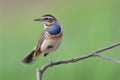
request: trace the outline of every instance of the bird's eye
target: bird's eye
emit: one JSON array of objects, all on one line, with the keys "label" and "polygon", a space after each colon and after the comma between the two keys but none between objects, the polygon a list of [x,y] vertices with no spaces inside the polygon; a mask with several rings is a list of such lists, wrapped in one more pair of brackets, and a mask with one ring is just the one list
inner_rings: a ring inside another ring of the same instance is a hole
[{"label": "bird's eye", "polygon": [[50,18],[44,18],[44,20],[48,20]]}]

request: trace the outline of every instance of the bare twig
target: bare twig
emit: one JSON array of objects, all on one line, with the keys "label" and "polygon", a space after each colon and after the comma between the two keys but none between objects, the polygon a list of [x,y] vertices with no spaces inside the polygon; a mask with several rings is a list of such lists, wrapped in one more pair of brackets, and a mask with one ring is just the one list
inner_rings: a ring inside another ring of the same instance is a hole
[{"label": "bare twig", "polygon": [[111,61],[115,63],[120,64],[120,60],[117,60],[110,57],[99,55],[95,55],[96,57],[101,58],[105,60]]},{"label": "bare twig", "polygon": [[37,80],[41,80],[42,78],[42,73],[39,69],[35,70],[37,71],[36,76]]},{"label": "bare twig", "polygon": [[39,69],[37,69],[37,80],[42,80],[42,76],[44,72],[45,72],[47,68],[52,67],[55,65],[57,65],[69,63],[73,63],[87,58],[93,57],[97,57],[107,60],[112,61],[112,62],[120,64],[120,61],[118,60],[116,60],[112,58],[99,55],[99,53],[100,53],[107,50],[111,49],[115,47],[120,46],[120,41],[119,43],[113,44],[104,48],[97,50],[86,55],[81,56],[74,58],[73,58],[66,60],[60,60],[55,62],[51,62],[43,66]]}]

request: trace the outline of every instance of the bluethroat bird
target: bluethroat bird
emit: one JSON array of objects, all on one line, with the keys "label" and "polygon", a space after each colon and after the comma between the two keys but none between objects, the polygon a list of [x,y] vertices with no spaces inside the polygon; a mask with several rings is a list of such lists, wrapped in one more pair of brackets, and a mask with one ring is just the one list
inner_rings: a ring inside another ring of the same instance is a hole
[{"label": "bluethroat bird", "polygon": [[48,14],[44,15],[40,18],[34,20],[36,21],[39,21],[40,22],[44,25],[44,29],[40,36],[40,37],[37,44],[33,50],[21,61],[24,63],[29,63],[39,55],[42,53],[44,53],[44,56],[46,56],[50,53],[56,50],[59,46],[60,45],[63,33],[62,29],[56,18],[52,15]]}]

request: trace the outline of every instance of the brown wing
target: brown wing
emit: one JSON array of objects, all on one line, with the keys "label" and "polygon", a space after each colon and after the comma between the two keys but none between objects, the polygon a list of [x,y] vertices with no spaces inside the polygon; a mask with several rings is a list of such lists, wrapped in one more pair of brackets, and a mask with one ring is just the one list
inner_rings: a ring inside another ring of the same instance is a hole
[{"label": "brown wing", "polygon": [[45,34],[45,29],[41,34],[37,44],[36,47],[35,51],[34,56],[35,57],[41,53],[42,53],[40,48],[42,43],[43,43]]},{"label": "brown wing", "polygon": [[36,46],[37,47],[33,49],[28,55],[23,58],[22,63],[24,63],[28,64],[29,63],[36,57],[40,54],[42,53],[40,48],[42,43],[44,39],[45,31],[43,31],[40,36],[39,40]]}]

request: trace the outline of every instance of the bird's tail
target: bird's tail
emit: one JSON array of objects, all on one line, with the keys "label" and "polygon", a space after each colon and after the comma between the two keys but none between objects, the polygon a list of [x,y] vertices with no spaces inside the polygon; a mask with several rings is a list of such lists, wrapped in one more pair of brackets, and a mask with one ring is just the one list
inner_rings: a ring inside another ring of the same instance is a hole
[{"label": "bird's tail", "polygon": [[34,48],[28,55],[23,58],[22,63],[27,64],[28,64],[35,58],[40,54],[42,53],[40,52],[36,52],[36,50]]}]

